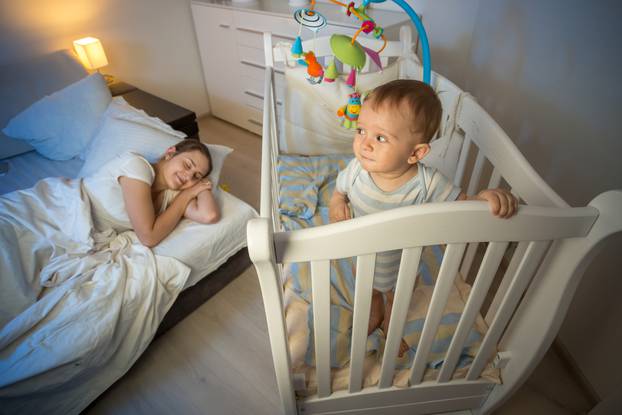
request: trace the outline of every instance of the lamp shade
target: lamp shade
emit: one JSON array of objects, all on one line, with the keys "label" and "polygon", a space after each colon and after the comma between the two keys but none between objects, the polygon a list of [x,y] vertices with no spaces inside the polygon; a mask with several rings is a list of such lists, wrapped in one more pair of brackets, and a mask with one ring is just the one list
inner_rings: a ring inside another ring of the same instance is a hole
[{"label": "lamp shade", "polygon": [[99,39],[91,37],[86,37],[81,39],[80,39],[73,42],[76,53],[86,68],[90,70],[96,70],[109,64],[105,54],[103,47]]}]

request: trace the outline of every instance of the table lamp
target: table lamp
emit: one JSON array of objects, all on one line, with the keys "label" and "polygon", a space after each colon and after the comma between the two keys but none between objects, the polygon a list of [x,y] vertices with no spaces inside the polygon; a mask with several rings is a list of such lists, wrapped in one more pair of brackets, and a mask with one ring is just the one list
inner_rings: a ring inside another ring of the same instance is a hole
[{"label": "table lamp", "polygon": [[[97,70],[99,73],[99,69],[109,64],[102,45],[99,39],[92,37],[86,37],[74,41],[73,44],[76,52],[83,65],[89,70]],[[113,76],[103,74],[104,78],[108,84],[112,83],[114,80]]]}]

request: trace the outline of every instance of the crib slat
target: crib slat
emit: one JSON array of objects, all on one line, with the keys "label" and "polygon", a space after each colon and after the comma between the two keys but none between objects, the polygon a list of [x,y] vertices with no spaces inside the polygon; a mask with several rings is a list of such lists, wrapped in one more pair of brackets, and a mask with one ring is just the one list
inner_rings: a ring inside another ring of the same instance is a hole
[{"label": "crib slat", "polygon": [[483,259],[472,289],[455,333],[453,337],[444,362],[438,377],[438,382],[447,382],[452,376],[468,335],[472,327],[505,252],[509,244],[508,242],[490,242]]},{"label": "crib slat", "polygon": [[363,369],[366,348],[368,324],[369,318],[376,254],[370,254],[357,257],[353,322],[350,371],[349,390],[352,393],[360,391],[362,387]]},{"label": "crib slat", "polygon": [[478,152],[469,183],[467,190],[467,195],[471,196],[477,193],[478,188],[482,173],[485,159],[484,153],[479,149]]},{"label": "crib slat", "polygon": [[396,284],[394,301],[388,331],[387,340],[382,361],[381,375],[378,386],[380,388],[391,387],[395,370],[395,359],[398,353],[406,319],[417,275],[422,249],[420,246],[413,248],[407,248],[403,250]]},{"label": "crib slat", "polygon": [[459,267],[460,261],[467,244],[462,243],[460,244],[448,244],[439,272],[421,335],[410,375],[410,381],[411,385],[419,384],[423,376],[427,363],[427,359],[430,351],[444,310]]},{"label": "crib slat", "polygon": [[485,319],[486,323],[490,325],[498,311],[501,301],[504,297],[520,263],[522,260],[529,244],[529,241],[520,241],[516,248],[500,284],[490,305],[486,314]]},{"label": "crib slat", "polygon": [[471,144],[471,138],[467,135],[464,139],[462,145],[458,162],[454,179],[454,185],[461,188],[462,179],[463,179],[466,167],[466,164],[470,150]]},{"label": "crib slat", "polygon": [[491,357],[502,334],[524,292],[528,285],[549,245],[549,241],[534,241],[530,242],[525,254],[516,271],[515,275],[496,315],[486,334],[478,352],[466,376],[466,380],[474,380],[478,378]]},{"label": "crib slat", "polygon": [[311,261],[312,292],[314,331],[315,358],[317,375],[318,393],[319,398],[329,396],[331,392],[330,365],[330,261],[326,260],[320,261]]},{"label": "crib slat", "polygon": [[492,172],[491,177],[489,181],[488,188],[496,188],[500,185],[502,177],[501,172],[495,167]]},{"label": "crib slat", "polygon": [[465,254],[460,267],[460,273],[463,280],[467,280],[466,279],[470,270],[476,253],[479,245],[479,243],[469,243]]},{"label": "crib slat", "polygon": [[[485,159],[483,151],[478,151],[472,174],[468,186],[466,194],[472,196],[477,193],[478,188],[482,173]],[[470,270],[479,245],[478,243],[470,243],[468,247],[460,268],[460,272],[463,279],[466,279]]]}]

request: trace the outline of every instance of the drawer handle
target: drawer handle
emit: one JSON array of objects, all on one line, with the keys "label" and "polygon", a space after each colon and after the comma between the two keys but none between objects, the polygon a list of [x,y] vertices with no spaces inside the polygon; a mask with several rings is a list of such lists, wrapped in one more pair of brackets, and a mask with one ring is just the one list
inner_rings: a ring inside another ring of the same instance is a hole
[{"label": "drawer handle", "polygon": [[248,119],[248,123],[249,122],[258,126],[262,127],[263,125],[263,123],[255,120],[253,119]]},{"label": "drawer handle", "polygon": [[[259,30],[249,28],[241,27],[237,27],[237,30],[251,33],[263,35],[264,32]],[[289,36],[290,35],[285,35],[274,33],[272,33],[273,36],[293,41],[295,40],[295,37]]]},{"label": "drawer handle", "polygon": [[[264,71],[266,67],[265,65],[250,61],[242,59],[240,62],[242,64],[260,69],[264,69]],[[280,74],[284,75],[284,70],[276,68],[273,68],[273,71]]]},{"label": "drawer handle", "polygon": [[[262,100],[264,99],[264,96],[261,94],[249,90],[245,90],[244,92],[245,94],[259,99]],[[282,101],[280,100],[276,100],[276,104],[278,105],[282,105]]]},{"label": "drawer handle", "polygon": [[228,28],[226,29],[230,28],[230,24],[221,23],[218,25],[222,28]]},{"label": "drawer handle", "polygon": [[252,92],[254,91],[245,90],[244,93],[250,96],[263,100],[263,95],[258,93]]}]

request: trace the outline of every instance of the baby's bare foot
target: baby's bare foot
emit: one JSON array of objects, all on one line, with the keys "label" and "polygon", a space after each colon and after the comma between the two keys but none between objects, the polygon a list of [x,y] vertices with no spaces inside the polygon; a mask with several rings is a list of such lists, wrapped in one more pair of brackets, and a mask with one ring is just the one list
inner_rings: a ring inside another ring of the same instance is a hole
[{"label": "baby's bare foot", "polygon": [[384,317],[384,311],[385,309],[383,300],[382,295],[379,291],[373,290],[372,298],[371,302],[369,323],[368,328],[368,335],[372,333],[375,329],[379,327],[383,321]]},{"label": "baby's bare foot", "polygon": [[[387,293],[384,314],[384,319],[382,323],[382,328],[385,334],[388,335],[388,330],[392,311],[393,297],[393,292]],[[410,348],[403,338],[401,339],[399,351],[399,357],[402,357]]]}]

